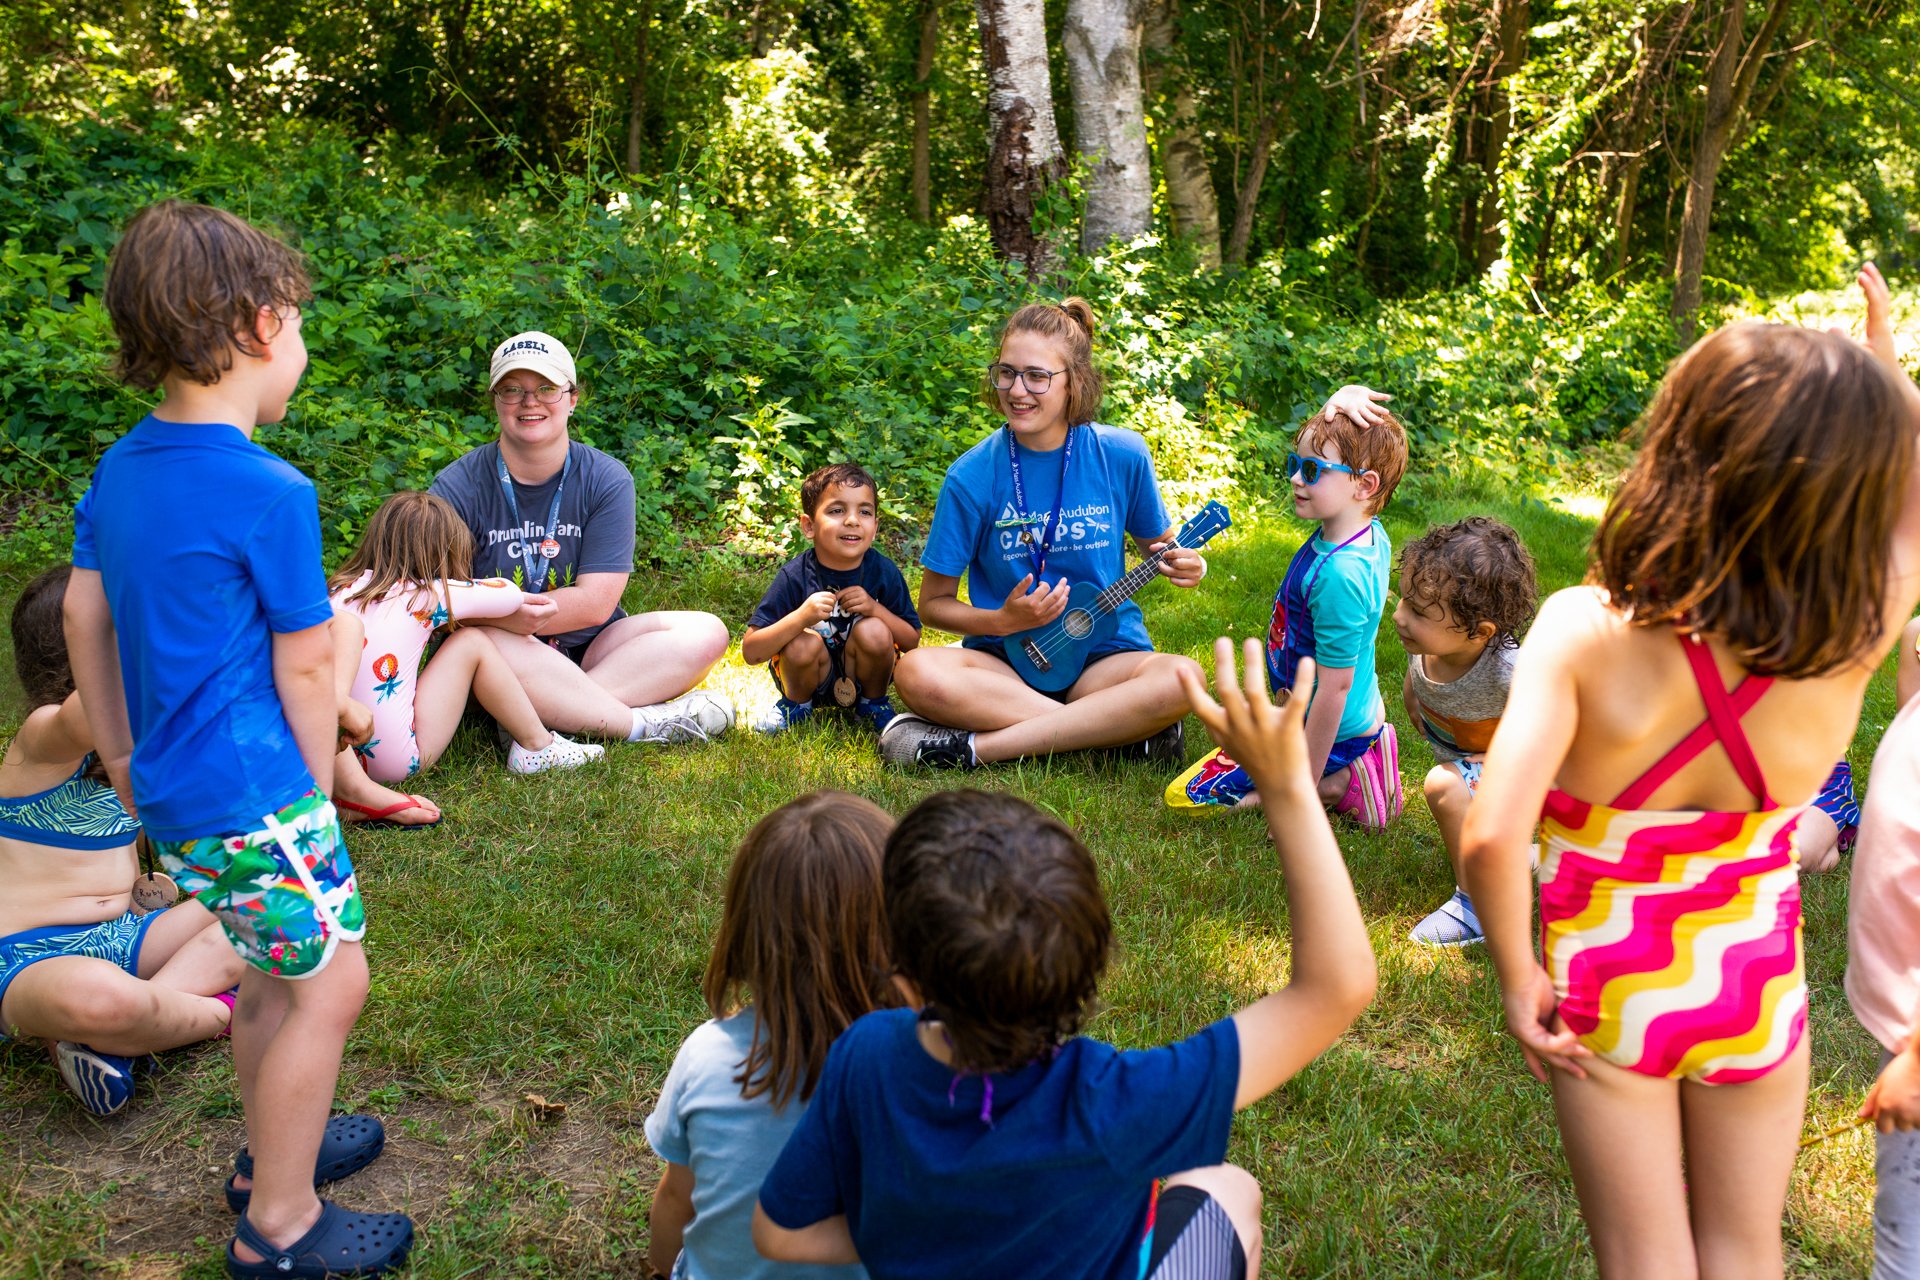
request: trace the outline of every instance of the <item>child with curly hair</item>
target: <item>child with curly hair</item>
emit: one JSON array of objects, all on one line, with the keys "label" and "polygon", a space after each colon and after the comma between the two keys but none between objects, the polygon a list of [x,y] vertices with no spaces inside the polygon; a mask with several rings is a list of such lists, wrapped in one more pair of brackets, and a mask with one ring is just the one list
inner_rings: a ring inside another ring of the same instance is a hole
[{"label": "child with curly hair", "polygon": [[[1513,529],[1488,517],[1477,516],[1430,530],[1402,551],[1399,599],[1392,621],[1409,659],[1402,692],[1408,718],[1432,749],[1437,761],[1424,780],[1424,796],[1440,832],[1450,865],[1458,877],[1460,836],[1469,804],[1479,784],[1486,753],[1506,705],[1519,638],[1535,612],[1538,592],[1534,561]],[[1453,896],[1419,923],[1411,933],[1411,940],[1433,946],[1461,946],[1484,940],[1470,898],[1457,884]]]}]

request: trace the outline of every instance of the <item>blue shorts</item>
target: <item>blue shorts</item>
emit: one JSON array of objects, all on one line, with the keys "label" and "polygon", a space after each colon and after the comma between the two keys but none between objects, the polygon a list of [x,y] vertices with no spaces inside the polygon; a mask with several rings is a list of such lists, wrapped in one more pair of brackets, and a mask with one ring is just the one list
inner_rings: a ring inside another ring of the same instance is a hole
[{"label": "blue shorts", "polygon": [[1848,852],[1856,841],[1862,813],[1856,801],[1852,774],[1849,762],[1841,760],[1812,802],[1812,806],[1826,814],[1833,822],[1838,832],[1838,847],[1841,853]]},{"label": "blue shorts", "polygon": [[1442,761],[1440,766],[1454,772],[1463,780],[1468,787],[1470,798],[1477,794],[1477,789],[1484,767],[1484,757]]},{"label": "blue shorts", "polygon": [[[845,676],[845,642],[851,630],[830,629],[831,634],[823,634],[816,628],[808,628],[823,638],[828,662],[827,673],[804,701],[823,707],[838,705],[833,694],[835,683]],[[780,656],[776,655],[765,665],[781,696],[788,697],[780,669],[781,665]]]},{"label": "blue shorts", "polygon": [[[135,976],[146,932],[163,912],[140,915],[129,911],[122,916],[95,924],[39,927],[0,937],[0,1005],[13,981],[29,966],[43,960],[72,955],[104,960]],[[0,1042],[9,1039],[8,1028],[0,1021]]]}]

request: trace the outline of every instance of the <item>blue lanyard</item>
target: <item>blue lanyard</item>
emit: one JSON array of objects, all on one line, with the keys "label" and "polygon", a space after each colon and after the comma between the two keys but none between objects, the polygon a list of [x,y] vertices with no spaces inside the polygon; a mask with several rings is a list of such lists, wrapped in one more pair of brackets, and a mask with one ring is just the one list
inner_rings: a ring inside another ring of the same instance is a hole
[{"label": "blue lanyard", "polygon": [[[549,567],[559,552],[556,529],[564,487],[571,468],[571,451],[570,446],[559,481],[555,488],[546,522],[542,529],[542,552],[547,544],[553,545],[553,555],[542,554],[536,562],[530,537],[523,543],[528,547],[523,558],[528,577],[523,590],[534,595],[540,593]],[[515,528],[521,527],[521,520],[514,491],[514,487],[502,454],[497,451],[496,458],[498,479]]]},{"label": "blue lanyard", "polygon": [[1026,527],[1023,538],[1028,547],[1036,586],[1044,573],[1046,560],[1058,531],[1066,488],[1075,428],[1069,427],[1064,446],[1059,486],[1054,507],[1036,542],[1032,534],[1032,521],[1025,502],[1019,447],[1009,426],[1005,428],[1009,443],[1011,476],[1018,517]]}]

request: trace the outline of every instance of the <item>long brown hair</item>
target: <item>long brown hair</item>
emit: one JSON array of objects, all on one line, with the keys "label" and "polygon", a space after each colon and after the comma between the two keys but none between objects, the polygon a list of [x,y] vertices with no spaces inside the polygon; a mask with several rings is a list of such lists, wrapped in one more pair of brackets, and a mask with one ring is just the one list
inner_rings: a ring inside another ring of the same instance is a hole
[{"label": "long brown hair", "polygon": [[[1091,346],[1096,323],[1090,303],[1080,297],[1069,297],[1059,303],[1032,303],[1018,309],[1007,321],[996,344],[996,363],[1007,336],[1028,331],[1058,342],[1065,356],[1068,385],[1065,414],[1068,427],[1091,423],[1097,414],[1104,390],[1104,378],[1093,361]],[[982,380],[986,404],[996,413],[1001,412],[1000,393],[989,371]]]},{"label": "long brown hair", "polygon": [[1828,674],[1868,653],[1885,628],[1894,528],[1915,457],[1918,422],[1895,375],[1854,341],[1809,329],[1752,322],[1727,327],[1697,342],[1669,371],[1643,421],[1644,444],[1598,526],[1591,574],[1635,626],[1674,625],[1722,639],[1752,673],[1798,679]]},{"label": "long brown hair", "polygon": [[469,578],[474,550],[471,532],[451,504],[433,494],[405,490],[390,496],[369,520],[360,543],[329,581],[330,591],[353,586],[363,574],[372,574],[368,582],[345,598],[344,603],[379,600],[399,583],[419,583],[430,593],[437,581],[441,600],[451,605],[447,582]]},{"label": "long brown hair", "polygon": [[64,598],[72,568],[63,564],[47,569],[30,581],[15,602],[11,616],[11,632],[17,674],[31,709],[62,703],[75,689],[63,626]]},{"label": "long brown hair", "polygon": [[882,850],[894,824],[891,816],[868,800],[842,792],[824,791],[803,796],[763,816],[739,846],[727,878],[720,928],[703,981],[703,993],[714,1018],[725,1018],[750,1002],[754,1016],[753,1038],[736,1080],[745,1099],[765,1094],[776,1109],[795,1098],[806,1102],[817,1085],[831,1044],[855,1019],[872,1010],[899,1003],[890,976],[881,885]]}]

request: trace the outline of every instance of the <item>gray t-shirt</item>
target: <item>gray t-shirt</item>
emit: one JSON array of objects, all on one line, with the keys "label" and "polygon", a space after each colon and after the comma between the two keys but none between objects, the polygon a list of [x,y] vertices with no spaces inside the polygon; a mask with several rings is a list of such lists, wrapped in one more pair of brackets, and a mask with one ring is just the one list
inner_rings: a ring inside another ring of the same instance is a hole
[{"label": "gray t-shirt", "polygon": [[1511,684],[1517,648],[1489,644],[1469,672],[1452,681],[1437,684],[1426,677],[1423,655],[1409,655],[1409,692],[1417,726],[1439,760],[1450,761],[1485,755],[1504,710]]},{"label": "gray t-shirt", "polygon": [[776,1111],[764,1095],[745,1101],[735,1080],[751,1046],[754,1016],[750,1008],[728,1018],[705,1022],[682,1043],[644,1132],[661,1159],[691,1168],[695,1217],[685,1233],[682,1252],[673,1273],[676,1280],[865,1280],[867,1272],[859,1265],[821,1266],[775,1263],[758,1255],[751,1238],[752,1213],[762,1184],[806,1106],[796,1098]]},{"label": "gray t-shirt", "polygon": [[[567,466],[562,471],[541,484],[525,485],[510,479],[514,502],[510,505],[500,480],[498,443],[477,447],[439,472],[429,491],[452,504],[469,528],[475,543],[473,577],[505,577],[528,591],[546,591],[575,584],[579,575],[591,573],[631,573],[634,567],[636,486],[628,469],[610,455],[578,441],[570,443]],[[585,644],[608,623],[624,615],[618,608],[602,623],[545,639],[566,650]],[[541,543],[549,537],[559,545],[537,584],[528,579],[543,563]],[[557,489],[561,498],[552,531],[546,528]]]}]

